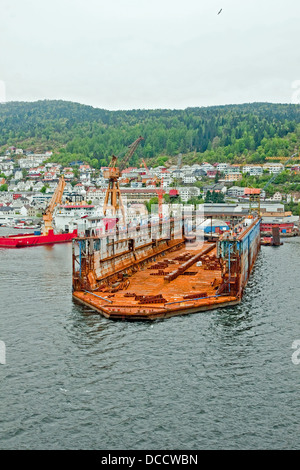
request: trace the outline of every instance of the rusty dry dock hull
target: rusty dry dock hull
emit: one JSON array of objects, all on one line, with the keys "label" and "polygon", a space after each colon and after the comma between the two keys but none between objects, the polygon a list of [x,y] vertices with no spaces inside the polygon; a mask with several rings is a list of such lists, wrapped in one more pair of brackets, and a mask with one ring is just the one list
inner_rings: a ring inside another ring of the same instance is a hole
[{"label": "rusty dry dock hull", "polygon": [[260,220],[254,220],[247,224],[239,234],[235,233],[221,237],[218,242],[204,242],[198,245],[186,241],[182,238],[147,240],[146,234],[139,234],[140,238],[136,243],[127,245],[126,240],[102,240],[90,238],[78,239],[73,242],[73,299],[91,308],[107,318],[117,320],[154,320],[195,313],[236,305],[241,301],[244,289],[254,265],[257,254],[260,248]]},{"label": "rusty dry dock hull", "polygon": [[196,302],[191,305],[174,308],[161,307],[151,308],[145,306],[144,308],[133,308],[116,305],[112,307],[108,307],[98,302],[91,294],[79,292],[72,293],[74,300],[93,309],[108,319],[114,320],[133,321],[153,321],[159,319],[166,319],[175,316],[197,313],[212,310],[217,308],[233,306],[241,302],[234,297],[224,297],[221,299],[216,299],[208,303],[207,301],[200,303],[201,302]]},{"label": "rusty dry dock hull", "polygon": [[204,243],[199,249],[190,249],[195,247],[185,244],[182,239],[178,244],[174,244],[167,247],[166,242],[162,245],[164,250],[157,253],[154,261],[151,257],[146,264],[130,276],[130,282],[116,292],[75,291],[72,296],[77,300],[91,307],[109,319],[136,320],[152,320],[213,309],[217,307],[232,305],[239,302],[236,296],[227,294],[218,294],[219,289],[222,284],[222,275],[221,266],[216,258],[216,243]]}]

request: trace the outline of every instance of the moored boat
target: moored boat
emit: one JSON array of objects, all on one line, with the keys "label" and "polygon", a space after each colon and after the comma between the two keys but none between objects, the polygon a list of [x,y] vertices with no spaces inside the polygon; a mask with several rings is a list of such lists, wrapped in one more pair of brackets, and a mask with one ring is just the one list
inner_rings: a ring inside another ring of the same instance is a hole
[{"label": "moored boat", "polygon": [[77,235],[77,229],[69,233],[56,233],[52,230],[48,230],[48,234],[44,235],[39,231],[35,231],[34,233],[11,235],[0,237],[0,248],[18,248],[34,246],[43,245],[49,245],[59,243],[64,243],[71,242]]},{"label": "moored boat", "polygon": [[[21,233],[17,235],[11,235],[0,237],[0,248],[18,248],[42,245],[47,245],[70,242],[77,236],[77,229],[75,229],[71,232],[60,232],[56,233],[52,224],[54,207],[61,203],[63,193],[65,186],[64,176],[61,176],[59,182],[50,202],[43,215],[44,224],[41,230],[37,230],[32,233]],[[30,228],[25,226],[25,223],[19,223],[13,228],[23,229]]]}]

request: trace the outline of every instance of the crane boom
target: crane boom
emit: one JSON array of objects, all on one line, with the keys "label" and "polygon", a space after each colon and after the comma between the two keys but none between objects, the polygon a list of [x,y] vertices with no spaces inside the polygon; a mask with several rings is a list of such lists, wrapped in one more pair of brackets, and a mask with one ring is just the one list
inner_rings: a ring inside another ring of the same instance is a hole
[{"label": "crane boom", "polygon": [[56,206],[61,203],[62,199],[63,193],[66,183],[64,179],[64,176],[61,176],[58,183],[50,202],[43,215],[44,226],[43,230],[43,234],[46,235],[49,233],[49,230],[53,230],[52,219],[53,221],[53,213]]},{"label": "crane boom", "polygon": [[150,174],[149,170],[146,163],[144,159],[142,159],[144,166],[148,174]]},{"label": "crane boom", "polygon": [[161,179],[160,187],[156,189],[156,190],[158,197],[158,210],[159,218],[162,219],[163,215],[162,209],[163,203],[163,196],[165,192],[163,188],[163,176]]},{"label": "crane boom", "polygon": [[139,138],[131,144],[128,146],[129,150],[121,162],[120,167],[121,168],[123,169],[135,151],[139,144],[141,140],[144,140],[144,138],[140,136],[139,137]]}]

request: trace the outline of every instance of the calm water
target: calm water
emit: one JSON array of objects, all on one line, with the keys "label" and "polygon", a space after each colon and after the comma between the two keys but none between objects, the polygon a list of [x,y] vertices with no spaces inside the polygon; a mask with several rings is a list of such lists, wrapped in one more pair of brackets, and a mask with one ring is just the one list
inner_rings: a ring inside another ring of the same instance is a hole
[{"label": "calm water", "polygon": [[6,365],[0,365],[0,449],[101,449],[105,450],[236,449],[300,449],[300,366],[292,362],[292,342],[300,337],[299,305],[300,251],[300,238],[286,240],[281,248],[263,247],[241,306],[149,323],[112,322],[73,302],[71,296],[71,245],[10,250],[0,249],[0,339],[6,343]]}]

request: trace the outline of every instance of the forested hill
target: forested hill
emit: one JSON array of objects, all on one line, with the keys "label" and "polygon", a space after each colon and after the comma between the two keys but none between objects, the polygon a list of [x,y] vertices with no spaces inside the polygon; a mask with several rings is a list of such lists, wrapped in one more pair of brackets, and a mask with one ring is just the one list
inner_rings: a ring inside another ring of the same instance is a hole
[{"label": "forested hill", "polygon": [[145,110],[111,111],[71,102],[46,100],[34,102],[8,102],[0,105],[0,149],[2,153],[9,145],[37,152],[51,150],[55,153],[51,159],[67,164],[73,161],[84,160],[97,167],[107,165],[112,154],[121,155],[125,153],[128,146],[141,135],[144,139],[134,154],[130,163],[137,165],[143,157],[153,164],[176,163],[176,156],[182,152],[184,162],[219,161],[261,163],[272,157],[288,157],[300,143],[300,105],[260,103],[193,108],[182,110]]}]

